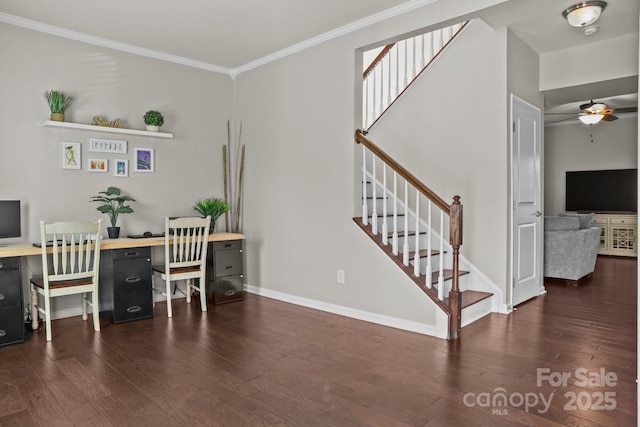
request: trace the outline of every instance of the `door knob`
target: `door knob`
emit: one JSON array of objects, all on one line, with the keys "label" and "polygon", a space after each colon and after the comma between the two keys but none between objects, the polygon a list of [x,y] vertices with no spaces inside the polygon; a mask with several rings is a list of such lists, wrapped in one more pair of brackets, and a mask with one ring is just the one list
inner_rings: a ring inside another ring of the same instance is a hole
[{"label": "door knob", "polygon": [[539,217],[543,214],[539,211],[536,211],[533,215],[537,216],[535,217]]}]

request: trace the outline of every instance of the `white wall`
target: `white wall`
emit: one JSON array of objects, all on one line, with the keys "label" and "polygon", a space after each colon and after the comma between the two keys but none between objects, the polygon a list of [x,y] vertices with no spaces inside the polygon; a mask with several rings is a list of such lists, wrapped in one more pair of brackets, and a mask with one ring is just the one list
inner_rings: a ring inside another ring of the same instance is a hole
[{"label": "white wall", "polygon": [[637,140],[637,117],[626,117],[610,122],[605,122],[592,126],[582,124],[576,120],[571,124],[548,126],[545,129],[545,215],[552,216],[565,211],[565,171],[637,168],[638,145]]},{"label": "white wall", "polygon": [[[354,155],[359,152],[353,141],[353,129],[359,126],[355,106],[356,49],[449,19],[456,16],[437,3],[428,7],[328,42],[240,75],[236,80],[237,119],[243,121],[243,142],[247,147],[244,229],[247,233],[247,282],[263,289],[432,326],[437,318],[432,303],[352,221],[354,202],[361,196],[354,192]],[[435,182],[436,188],[446,195],[463,190],[463,201],[475,215],[465,218],[465,228],[480,230],[486,225],[500,236],[490,236],[502,257],[475,250],[474,257],[493,260],[485,265],[504,283],[504,271],[505,259],[505,230],[503,222],[496,231],[500,216],[505,217],[506,159],[506,83],[495,85],[490,75],[506,65],[503,40],[502,55],[496,53],[495,44],[502,37],[482,27],[488,48],[465,49],[475,59],[488,63],[481,74],[474,77],[472,72],[451,81],[448,68],[441,71],[439,83],[453,90],[439,89],[428,103],[447,120],[436,128],[412,132],[408,136],[433,143],[439,161],[463,145],[470,151],[463,161],[460,175],[441,176],[433,174],[414,157],[408,167]],[[481,116],[467,126],[464,116],[468,96],[487,100]],[[416,125],[430,116],[422,99],[420,110],[409,119]],[[462,170],[471,163],[487,178],[480,178]],[[346,284],[336,284],[336,269],[346,270]],[[412,159],[412,154],[423,153],[421,146],[401,154],[404,159]],[[490,205],[495,202],[500,208],[496,218]],[[484,184],[500,182],[497,189]],[[488,162],[489,167],[480,168],[481,162]],[[491,79],[485,87],[485,78]]]},{"label": "white wall", "polygon": [[[209,195],[222,196],[221,146],[226,143],[226,120],[231,117],[232,82],[229,77],[165,62],[127,54],[0,23],[0,58],[0,92],[6,101],[0,119],[0,199],[20,199],[22,203],[22,239],[5,239],[1,244],[39,241],[39,221],[86,220],[109,219],[97,211],[95,203],[89,203],[90,197],[112,185],[118,187],[138,201],[132,204],[135,212],[119,218],[123,234],[163,230],[163,217],[192,214],[191,206],[198,198]],[[164,131],[174,133],[175,139],[158,139],[147,137],[47,128],[41,124],[49,118],[49,110],[43,95],[47,89],[61,89],[75,98],[66,116],[67,121],[90,123],[93,115],[101,115],[111,120],[119,118],[131,128],[143,129],[142,115],[149,109],[161,110],[165,118]],[[115,178],[112,173],[92,173],[87,170],[86,163],[89,157],[113,159],[124,155],[88,152],[90,137],[128,141],[129,178]],[[62,170],[61,141],[82,143],[82,170]],[[133,171],[134,147],[154,148],[155,152],[155,173],[137,173]],[[24,277],[41,270],[38,257],[32,257],[24,266]]]},{"label": "white wall", "polygon": [[545,53],[540,55],[540,87],[542,91],[622,78],[638,75],[638,33],[586,44],[569,49]]}]

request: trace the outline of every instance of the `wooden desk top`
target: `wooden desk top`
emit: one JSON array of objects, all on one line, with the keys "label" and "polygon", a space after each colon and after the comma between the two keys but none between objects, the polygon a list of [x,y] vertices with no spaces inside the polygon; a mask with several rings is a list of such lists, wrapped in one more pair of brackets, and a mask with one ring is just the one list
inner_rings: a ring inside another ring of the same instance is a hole
[{"label": "wooden desk top", "polygon": [[[164,246],[164,237],[151,237],[147,238],[136,238],[101,239],[101,250],[128,248],[155,246]],[[0,258],[8,257],[40,255],[42,253],[40,247],[33,246],[33,244],[12,244],[5,246],[0,246]],[[208,241],[217,241],[241,240],[246,237],[242,234],[234,233],[218,232],[210,235]],[[53,249],[48,246],[49,253]]]}]

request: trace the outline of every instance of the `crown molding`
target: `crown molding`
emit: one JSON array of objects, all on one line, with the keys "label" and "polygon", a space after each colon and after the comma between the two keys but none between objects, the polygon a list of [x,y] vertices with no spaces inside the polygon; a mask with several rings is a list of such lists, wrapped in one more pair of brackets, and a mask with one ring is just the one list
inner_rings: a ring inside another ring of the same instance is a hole
[{"label": "crown molding", "polygon": [[230,75],[232,70],[227,68],[162,52],[114,41],[77,32],[8,14],[0,12],[0,22],[60,37],[95,45],[133,54],[174,63],[194,68]]},{"label": "crown molding", "polygon": [[0,12],[0,22],[64,38],[151,58],[227,75],[234,79],[240,74],[285,57],[302,51],[366,27],[439,1],[440,0],[410,0],[410,1],[327,32],[235,68],[228,68],[166,53],[98,37],[31,20]]},{"label": "crown molding", "polygon": [[231,75],[236,76],[244,72],[257,68],[266,64],[326,42],[366,27],[391,18],[414,10],[435,2],[439,0],[412,0],[405,3],[378,13],[353,22],[291,46],[238,67],[231,70]]}]

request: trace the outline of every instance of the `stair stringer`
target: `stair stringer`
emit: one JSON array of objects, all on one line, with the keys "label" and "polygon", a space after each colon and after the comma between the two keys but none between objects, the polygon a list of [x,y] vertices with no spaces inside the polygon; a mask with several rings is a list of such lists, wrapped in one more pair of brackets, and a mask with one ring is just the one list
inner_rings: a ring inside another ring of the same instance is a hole
[{"label": "stair stringer", "polygon": [[[492,293],[490,308],[490,312],[505,314],[510,312],[507,307],[503,290],[498,286],[462,254],[459,257],[460,270],[468,271],[470,274],[463,276],[464,280],[461,279],[461,291],[470,290]],[[392,201],[394,197],[392,190],[388,188],[384,188],[383,183],[371,174],[370,168],[366,168],[366,173],[367,179],[376,184],[376,194],[385,195],[388,199]],[[463,326],[470,324],[487,314],[473,313],[477,308],[470,310],[471,306],[463,309]],[[402,199],[398,197],[398,211],[402,211],[409,219],[409,226],[415,224],[415,211],[407,208]],[[426,230],[429,225],[422,217],[419,217],[420,230]],[[432,243],[440,241],[440,236],[438,232],[432,228]],[[452,253],[452,248],[446,238],[443,243],[444,250],[448,253]],[[445,257],[444,268],[451,268],[451,257]],[[393,209],[392,202],[386,207]],[[434,245],[433,249],[438,249]],[[438,331],[438,324],[436,328]]]}]

